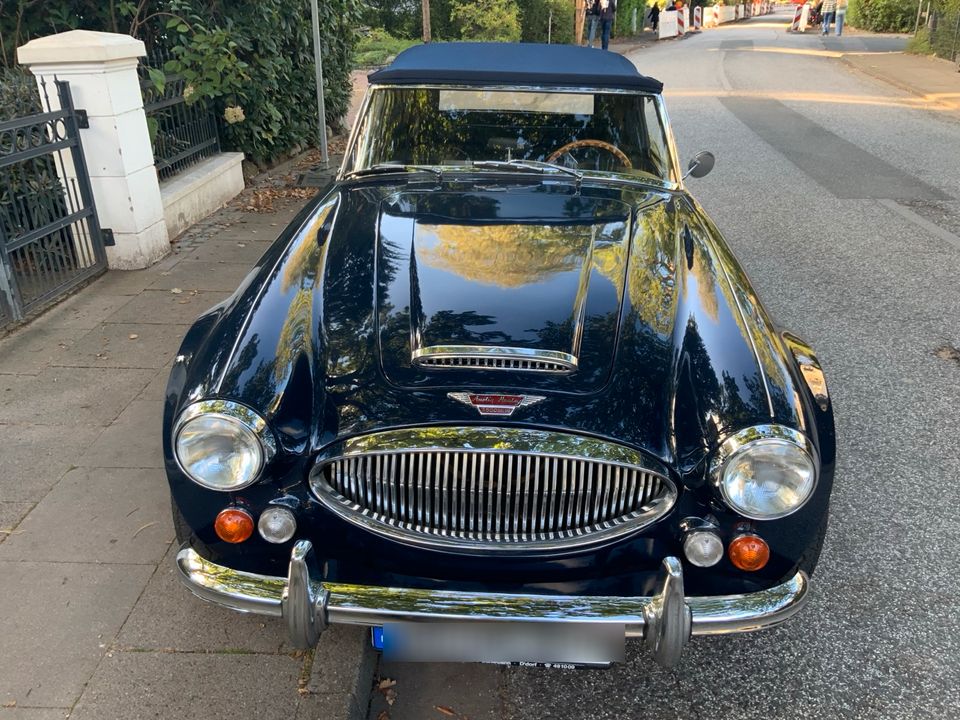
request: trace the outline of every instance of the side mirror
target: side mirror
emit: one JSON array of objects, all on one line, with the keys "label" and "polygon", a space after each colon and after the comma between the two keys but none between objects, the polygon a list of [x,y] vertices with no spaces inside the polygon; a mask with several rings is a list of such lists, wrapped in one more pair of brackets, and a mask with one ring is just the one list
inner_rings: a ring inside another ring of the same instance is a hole
[{"label": "side mirror", "polygon": [[685,179],[689,176],[696,178],[700,178],[706,176],[713,168],[715,164],[715,157],[710,151],[701,151],[689,162],[687,171],[683,177]]}]

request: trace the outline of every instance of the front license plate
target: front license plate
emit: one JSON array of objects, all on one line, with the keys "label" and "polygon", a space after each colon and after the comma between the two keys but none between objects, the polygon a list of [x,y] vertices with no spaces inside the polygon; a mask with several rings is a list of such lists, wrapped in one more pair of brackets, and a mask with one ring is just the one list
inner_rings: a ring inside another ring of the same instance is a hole
[{"label": "front license plate", "polygon": [[385,660],[413,662],[480,662],[552,667],[606,666],[613,662],[623,662],[625,653],[625,628],[623,624],[550,622],[434,622],[418,623],[386,623],[382,628],[373,628],[372,636],[374,647],[382,648]]}]

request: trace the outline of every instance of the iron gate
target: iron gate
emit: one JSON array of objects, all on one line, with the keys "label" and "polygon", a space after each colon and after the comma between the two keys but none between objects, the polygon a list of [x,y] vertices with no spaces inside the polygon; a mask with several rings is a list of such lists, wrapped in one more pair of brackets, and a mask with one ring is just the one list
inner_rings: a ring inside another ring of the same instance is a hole
[{"label": "iron gate", "polygon": [[[69,86],[65,81],[53,81],[61,109],[0,122],[0,328],[19,321],[77,285],[104,271],[106,267],[104,243],[94,206],[89,177],[81,149],[79,130],[86,115],[74,108]],[[51,107],[46,82],[40,81],[46,107]]]}]

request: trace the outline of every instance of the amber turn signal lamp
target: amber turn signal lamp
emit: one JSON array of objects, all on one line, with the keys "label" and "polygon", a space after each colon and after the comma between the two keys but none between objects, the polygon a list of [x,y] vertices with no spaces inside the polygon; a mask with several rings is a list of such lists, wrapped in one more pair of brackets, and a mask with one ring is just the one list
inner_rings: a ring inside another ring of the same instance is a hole
[{"label": "amber turn signal lamp", "polygon": [[730,543],[728,549],[728,556],[733,565],[741,570],[750,572],[760,570],[769,562],[770,552],[768,544],[759,536],[751,534],[743,534],[733,539]]},{"label": "amber turn signal lamp", "polygon": [[222,540],[229,543],[240,543],[248,539],[254,531],[254,524],[252,516],[245,510],[234,506],[223,510],[217,515],[214,525],[217,536]]}]

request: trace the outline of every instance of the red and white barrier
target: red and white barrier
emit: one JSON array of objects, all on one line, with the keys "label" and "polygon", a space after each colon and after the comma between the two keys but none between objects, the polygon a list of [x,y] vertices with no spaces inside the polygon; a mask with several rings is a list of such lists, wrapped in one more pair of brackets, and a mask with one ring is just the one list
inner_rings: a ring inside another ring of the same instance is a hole
[{"label": "red and white barrier", "polygon": [[[684,35],[686,31],[686,21],[685,14],[682,10],[677,12],[677,35],[680,36]],[[686,8],[682,9],[686,11]]]},{"label": "red and white barrier", "polygon": [[803,6],[801,5],[797,5],[795,11],[794,18],[789,31],[794,32],[799,32],[801,18],[802,14]]},{"label": "red and white barrier", "polygon": [[699,5],[694,10],[693,26],[694,30],[700,30],[703,26],[702,13],[702,9]]},{"label": "red and white barrier", "polygon": [[712,13],[714,20],[715,26],[719,26],[721,22],[721,9],[720,5],[714,5],[712,9]]},{"label": "red and white barrier", "polygon": [[805,3],[805,4],[798,6],[795,11],[794,19],[788,31],[804,33],[809,25],[811,7],[810,3]]}]

